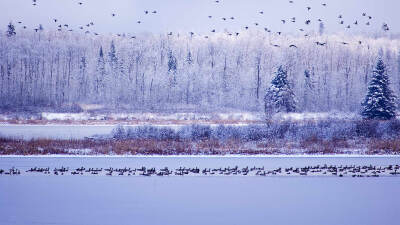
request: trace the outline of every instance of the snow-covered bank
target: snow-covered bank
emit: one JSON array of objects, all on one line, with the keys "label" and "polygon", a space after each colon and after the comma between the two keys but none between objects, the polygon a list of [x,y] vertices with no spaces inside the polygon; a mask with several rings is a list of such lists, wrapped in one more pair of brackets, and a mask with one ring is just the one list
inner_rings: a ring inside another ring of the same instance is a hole
[{"label": "snow-covered bank", "polygon": [[[35,114],[24,114],[12,113],[0,114],[0,124],[13,124],[52,125],[56,124],[91,125],[113,125],[117,124],[134,125],[149,125],[190,124],[194,123],[201,124],[256,124],[265,123],[266,119],[264,113],[260,112],[232,112],[228,113],[224,112],[206,113],[152,113],[148,112],[126,113],[91,113],[87,112],[75,113],[65,113],[44,112]],[[286,113],[274,115],[270,120],[277,122],[285,122],[316,121],[343,120],[348,121],[361,119],[359,115],[354,113],[338,112],[321,112],[319,113]]]}]

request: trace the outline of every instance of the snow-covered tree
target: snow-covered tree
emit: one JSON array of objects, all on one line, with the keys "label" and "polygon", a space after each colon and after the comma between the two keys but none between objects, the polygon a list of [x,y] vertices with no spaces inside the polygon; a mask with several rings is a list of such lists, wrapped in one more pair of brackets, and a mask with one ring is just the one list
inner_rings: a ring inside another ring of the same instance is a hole
[{"label": "snow-covered tree", "polygon": [[292,112],[296,112],[296,102],[295,95],[289,84],[287,77],[287,72],[281,65],[277,71],[275,76],[271,83],[271,85],[266,92],[264,100],[265,104],[265,111],[268,117],[276,113],[284,112],[285,113]]},{"label": "snow-covered tree", "polygon": [[320,22],[319,27],[319,34],[322,35],[323,35],[325,30],[325,26],[323,22]]},{"label": "snow-covered tree", "polygon": [[11,37],[16,35],[15,28],[15,26],[11,23],[13,22],[10,22],[7,27],[7,29],[6,33],[7,37]]},{"label": "snow-covered tree", "polygon": [[[11,38],[7,38],[5,31],[0,37],[0,107],[40,106],[38,105],[61,106],[76,102],[100,104],[113,110],[118,102],[123,107],[134,110],[165,109],[177,110],[187,106],[199,110],[231,109],[236,110],[262,110],[264,106],[263,95],[274,75],[273,71],[280,65],[285,65],[291,89],[299,99],[298,109],[322,112],[332,110],[361,111],[360,102],[365,98],[365,94],[377,57],[380,53],[391,72],[392,89],[399,93],[400,87],[400,76],[396,77],[400,57],[395,57],[400,47],[400,39],[387,36],[377,39],[373,36],[327,35],[323,37],[313,34],[307,37],[287,35],[274,35],[267,32],[242,32],[239,36],[211,35],[207,38],[164,35],[140,34],[134,39],[109,35],[92,35],[73,31],[45,29],[41,32],[36,32],[32,29],[19,32]],[[309,68],[314,85],[314,93],[304,102],[305,81],[304,68]],[[288,46],[292,42],[297,48]],[[279,48],[270,44],[279,44]],[[99,46],[107,46],[106,50]],[[113,40],[115,46],[110,45]]]},{"label": "snow-covered tree", "polygon": [[87,71],[87,61],[85,56],[82,56],[79,62],[79,68],[78,83],[79,88],[78,93],[78,98],[81,99],[85,99],[85,98],[87,95],[87,79],[86,75]]},{"label": "snow-covered tree", "polygon": [[314,83],[312,79],[311,73],[307,68],[304,72],[304,77],[303,102],[303,110],[306,111],[310,111],[314,110],[312,108],[313,103],[311,102],[313,97],[314,97]]},{"label": "snow-covered tree", "polygon": [[389,78],[386,69],[386,67],[382,59],[379,58],[377,62],[375,70],[373,72],[372,78],[369,84],[368,88],[368,92],[366,96],[365,100],[362,104],[363,108],[362,115],[364,118],[369,119],[387,120],[391,119],[395,117],[395,108],[396,110],[395,101],[396,98],[389,86]]},{"label": "snow-covered tree", "polygon": [[99,53],[97,61],[97,65],[95,78],[94,91],[97,100],[100,100],[104,95],[105,87],[104,82],[106,74],[105,65],[105,61],[104,56],[103,49],[104,48],[100,47]]},{"label": "snow-covered tree", "polygon": [[[175,86],[177,81],[176,75],[177,73],[177,60],[175,56],[174,56],[172,51],[170,50],[168,54],[168,73],[170,81],[170,84],[171,86]],[[172,72],[172,76],[171,78],[171,74]]]}]

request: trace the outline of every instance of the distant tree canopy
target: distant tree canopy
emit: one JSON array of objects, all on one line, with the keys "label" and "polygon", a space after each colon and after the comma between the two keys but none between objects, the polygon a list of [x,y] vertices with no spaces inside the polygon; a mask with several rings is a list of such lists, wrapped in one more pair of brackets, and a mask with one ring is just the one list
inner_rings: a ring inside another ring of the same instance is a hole
[{"label": "distant tree canopy", "polygon": [[362,104],[363,108],[362,115],[364,118],[369,119],[387,120],[395,118],[396,114],[395,113],[396,107],[395,105],[396,97],[390,87],[389,77],[386,70],[386,67],[382,59],[378,59],[375,69],[373,72],[372,78],[368,86],[368,92],[364,101]]},{"label": "distant tree canopy", "polygon": [[[306,38],[302,36],[276,35],[265,32],[246,31],[234,36],[220,34],[210,35],[206,38],[199,36],[138,34],[133,38],[122,36],[85,34],[66,30],[56,31],[49,29],[38,32],[32,29],[19,30],[11,24],[0,33],[0,108],[9,110],[42,107],[57,109],[76,103],[85,104],[98,104],[108,109],[176,111],[183,110],[210,111],[225,111],[230,110],[263,112],[265,108],[264,96],[273,83],[288,92],[270,92],[287,95],[279,96],[284,99],[276,110],[283,112],[298,110],[312,112],[325,112],[333,110],[348,112],[359,112],[363,109],[360,103],[365,97],[365,92],[371,80],[372,69],[379,54],[390,69],[393,92],[398,96],[400,92],[400,39],[379,38],[364,36],[328,35],[311,35]],[[294,103],[291,96],[297,96],[298,102]],[[279,73],[275,73],[280,64]]]},{"label": "distant tree canopy", "polygon": [[281,113],[279,112],[287,113],[296,111],[296,101],[294,93],[289,84],[287,77],[287,72],[281,65],[277,71],[275,76],[271,83],[271,85],[266,92],[265,99],[264,97],[265,105],[265,111],[268,117],[276,113]]}]

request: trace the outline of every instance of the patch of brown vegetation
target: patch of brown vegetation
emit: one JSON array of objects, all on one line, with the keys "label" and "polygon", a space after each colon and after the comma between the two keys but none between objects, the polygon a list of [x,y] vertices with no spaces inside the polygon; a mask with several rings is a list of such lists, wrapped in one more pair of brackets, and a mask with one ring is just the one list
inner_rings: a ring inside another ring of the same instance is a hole
[{"label": "patch of brown vegetation", "polygon": [[400,152],[400,139],[389,139],[385,140],[379,139],[373,139],[369,141],[368,146],[368,151],[372,154],[382,151],[389,152],[393,152],[399,154]]},{"label": "patch of brown vegetation", "polygon": [[335,138],[331,140],[324,140],[314,136],[309,138],[308,138],[300,142],[299,146],[303,149],[306,149],[307,153],[314,154],[332,154],[336,153],[342,149],[348,149],[352,147],[354,148],[356,146],[350,146],[350,145],[347,140],[343,139]]}]

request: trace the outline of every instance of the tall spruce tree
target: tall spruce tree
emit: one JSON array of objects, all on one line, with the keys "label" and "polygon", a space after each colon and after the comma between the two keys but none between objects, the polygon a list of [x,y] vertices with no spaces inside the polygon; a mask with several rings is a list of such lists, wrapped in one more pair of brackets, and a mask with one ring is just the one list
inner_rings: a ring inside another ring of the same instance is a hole
[{"label": "tall spruce tree", "polygon": [[170,50],[168,54],[168,74],[172,73],[172,77],[170,77],[170,84],[171,86],[175,86],[177,84],[177,80],[176,76],[177,72],[177,60],[175,56],[174,56],[172,51]]},{"label": "tall spruce tree", "polygon": [[304,85],[303,106],[303,110],[306,111],[313,111],[311,100],[314,96],[314,84],[311,76],[311,72],[307,69],[304,72]]},{"label": "tall spruce tree", "polygon": [[7,29],[6,33],[7,37],[11,37],[16,35],[15,28],[15,26],[11,23],[13,22],[10,22],[7,27]]},{"label": "tall spruce tree", "polygon": [[104,83],[106,74],[105,63],[104,55],[103,50],[101,45],[99,52],[99,56],[98,56],[96,72],[94,89],[96,100],[103,100],[105,99],[100,99],[105,96],[104,95],[105,87]]},{"label": "tall spruce tree", "polygon": [[396,108],[395,103],[396,97],[393,93],[389,86],[390,83],[385,64],[381,58],[379,58],[375,69],[373,72],[372,78],[369,84],[368,88],[368,92],[364,101],[362,104],[363,108],[362,113],[363,118],[368,119],[389,120],[395,117],[395,110]]},{"label": "tall spruce tree", "polygon": [[270,117],[275,113],[283,112],[285,113],[292,112],[296,112],[296,99],[294,94],[287,79],[287,71],[284,70],[282,66],[280,66],[277,71],[274,79],[272,80],[271,85],[266,92],[264,100],[265,104],[265,111],[266,115]]}]

